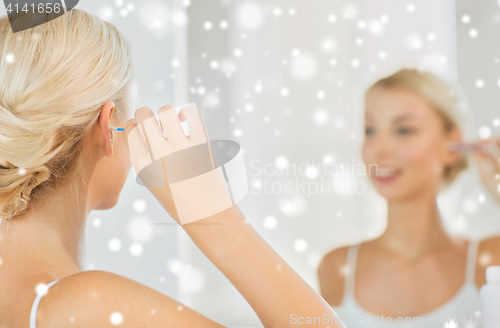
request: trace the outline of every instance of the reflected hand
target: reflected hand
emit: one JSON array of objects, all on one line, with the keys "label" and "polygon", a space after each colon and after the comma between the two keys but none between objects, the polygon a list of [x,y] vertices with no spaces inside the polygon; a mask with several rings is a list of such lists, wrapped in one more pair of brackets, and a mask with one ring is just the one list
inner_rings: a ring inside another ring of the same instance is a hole
[{"label": "reflected hand", "polygon": [[480,152],[473,152],[477,162],[481,178],[483,184],[499,205],[500,203],[500,192],[499,188],[500,180],[500,137],[496,137],[480,141],[478,144],[486,146],[490,150],[486,153]]}]

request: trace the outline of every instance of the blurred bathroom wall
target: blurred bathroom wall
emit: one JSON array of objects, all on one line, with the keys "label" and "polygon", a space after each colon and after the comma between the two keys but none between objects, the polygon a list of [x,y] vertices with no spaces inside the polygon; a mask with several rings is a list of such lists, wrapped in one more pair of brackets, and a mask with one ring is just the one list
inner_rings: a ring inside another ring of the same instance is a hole
[{"label": "blurred bathroom wall", "polygon": [[[357,171],[361,162],[360,149],[363,137],[362,92],[371,82],[403,66],[427,69],[456,84],[470,99],[463,98],[463,109],[468,121],[466,138],[475,139],[497,129],[495,105],[498,95],[498,34],[499,5],[496,1],[487,2],[439,0],[405,1],[396,0],[360,1],[294,1],[223,0],[219,1],[191,1],[187,9],[188,18],[189,96],[203,113],[211,137],[237,140],[243,148],[251,190],[240,206],[252,224],[286,261],[317,289],[316,266],[323,255],[334,248],[375,238],[385,230],[385,204],[375,192],[365,176]],[[190,249],[190,255],[183,259],[204,278],[198,289],[179,290],[180,298],[195,309],[227,325],[259,325],[258,318],[237,291],[192,243],[183,238],[179,244]],[[452,234],[475,238],[500,231],[499,210],[481,186],[474,168],[463,175],[439,200],[445,226]],[[329,182],[331,189],[321,194],[317,188]],[[325,170],[325,164],[339,172],[333,176]],[[303,168],[301,172],[286,171],[287,167]]]}]

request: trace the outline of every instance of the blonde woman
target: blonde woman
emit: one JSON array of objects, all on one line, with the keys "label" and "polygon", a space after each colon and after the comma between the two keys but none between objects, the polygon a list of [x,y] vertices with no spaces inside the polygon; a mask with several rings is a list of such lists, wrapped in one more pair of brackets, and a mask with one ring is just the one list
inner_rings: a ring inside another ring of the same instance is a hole
[{"label": "blonde woman", "polygon": [[[110,209],[116,204],[131,167],[127,136],[133,127],[153,115],[151,108],[143,107],[136,111],[138,92],[129,45],[113,25],[81,10],[73,9],[66,14],[43,25],[13,34],[7,17],[0,18],[0,216],[2,220],[0,227],[0,327],[17,328],[109,327],[116,323],[123,327],[218,327],[222,326],[167,296],[130,279],[109,272],[84,270],[84,234],[88,213],[94,209]],[[328,323],[316,321],[310,327],[344,327],[334,323],[336,315],[328,305],[256,232],[236,205],[203,221],[223,224],[198,226],[187,224],[182,226],[195,243],[237,288],[253,308],[265,327],[288,327],[297,325],[293,322],[315,317],[329,318]],[[126,126],[127,133],[113,134],[109,126]],[[171,197],[157,198],[167,210],[171,210]],[[182,110],[180,120],[188,120],[191,112]],[[178,116],[173,116],[171,124],[180,124]],[[172,108],[165,105],[159,112]]]},{"label": "blonde woman", "polygon": [[[448,327],[473,327],[482,320],[474,318],[479,306],[478,290],[485,282],[485,267],[477,261],[477,253],[490,254],[493,264],[500,264],[500,237],[495,237],[480,241],[460,239],[449,235],[443,227],[436,199],[440,190],[454,180],[468,165],[465,153],[454,151],[450,144],[463,141],[461,112],[458,101],[447,84],[432,73],[409,69],[404,69],[377,82],[365,93],[365,137],[362,153],[365,164],[371,168],[370,177],[378,193],[386,199],[388,205],[387,228],[381,236],[373,240],[333,250],[322,259],[318,270],[321,294],[330,305],[343,307],[345,312],[359,317],[359,322],[346,322],[347,327],[367,327],[373,325],[363,319],[370,317],[385,317],[375,327]],[[483,179],[497,199],[495,173],[487,171],[487,162],[492,161],[498,169],[498,161],[491,156],[478,154],[478,158]]]}]

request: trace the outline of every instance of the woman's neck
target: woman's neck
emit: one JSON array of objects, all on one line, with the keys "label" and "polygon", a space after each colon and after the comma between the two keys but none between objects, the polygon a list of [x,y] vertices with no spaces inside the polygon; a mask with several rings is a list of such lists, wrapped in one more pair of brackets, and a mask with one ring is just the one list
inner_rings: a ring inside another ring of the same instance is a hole
[{"label": "woman's neck", "polygon": [[384,233],[377,239],[377,243],[381,246],[410,260],[413,260],[420,257],[430,249],[434,249],[442,244],[451,240],[442,223],[436,199],[436,195],[432,194],[420,194],[419,196],[400,201],[388,202],[388,216],[387,227]]},{"label": "woman's neck", "polygon": [[[32,259],[43,266],[50,267],[55,274],[65,276],[85,270],[85,229],[88,210],[86,193],[82,190],[76,190],[79,184],[71,183],[65,183],[45,192],[42,197],[36,198],[28,209],[20,215],[15,217],[10,221],[4,220],[0,226],[0,255],[5,263],[9,259],[20,259],[27,260]],[[80,201],[78,201],[77,193],[80,197]]]}]

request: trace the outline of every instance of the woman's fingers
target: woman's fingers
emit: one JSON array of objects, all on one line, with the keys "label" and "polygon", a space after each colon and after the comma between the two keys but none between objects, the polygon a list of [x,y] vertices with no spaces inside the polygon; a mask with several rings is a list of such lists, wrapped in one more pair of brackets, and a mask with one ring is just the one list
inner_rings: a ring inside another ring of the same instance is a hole
[{"label": "woman's fingers", "polygon": [[162,133],[158,122],[151,109],[147,107],[142,107],[135,112],[135,118],[138,124],[144,128],[145,143],[149,146],[155,161],[156,160],[163,157],[169,154],[170,150]]},{"label": "woman's fingers", "polygon": [[191,107],[183,107],[179,113],[179,117],[183,122],[187,120],[189,126],[190,134],[190,140],[194,145],[208,142],[202,118],[199,112],[195,109]]},{"label": "woman's fingers", "polygon": [[173,140],[179,141],[185,139],[186,137],[182,128],[180,124],[179,118],[175,109],[171,105],[161,107],[158,111],[158,116],[159,116],[162,128],[166,136],[168,141],[175,141]]}]

